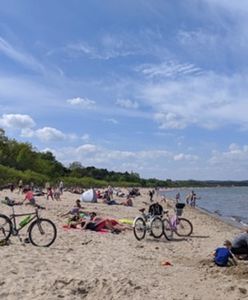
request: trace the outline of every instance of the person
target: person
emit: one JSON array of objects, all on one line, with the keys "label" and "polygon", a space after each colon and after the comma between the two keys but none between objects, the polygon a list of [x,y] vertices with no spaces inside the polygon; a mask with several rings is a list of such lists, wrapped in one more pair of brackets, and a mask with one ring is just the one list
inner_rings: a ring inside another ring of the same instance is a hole
[{"label": "person", "polygon": [[80,218],[80,213],[86,213],[84,212],[83,211],[84,207],[81,206],[81,202],[78,198],[75,202],[75,205],[67,212],[59,216],[61,217],[68,216],[68,215],[72,215],[72,219],[73,217],[74,219],[75,220]]},{"label": "person", "polygon": [[176,195],[175,200],[176,198],[176,202],[177,204],[180,200],[180,195],[179,191]]},{"label": "person", "polygon": [[23,203],[27,200],[30,202],[28,203],[35,206],[36,204],[36,202],[32,191],[30,189],[26,192],[25,197],[22,203]]},{"label": "person", "polygon": [[12,184],[11,182],[9,187],[11,192],[13,193],[15,187],[13,183]]},{"label": "person", "polygon": [[190,205],[191,207],[195,207],[196,205],[196,200],[201,198],[199,197],[197,197],[195,192],[192,190],[190,198]]},{"label": "person", "polygon": [[219,247],[215,250],[214,255],[214,261],[216,265],[222,267],[227,266],[230,261],[235,265],[237,265],[237,263],[231,251],[232,244],[229,240],[225,240],[222,247]]},{"label": "person", "polygon": [[20,194],[22,191],[23,185],[23,181],[20,179],[18,183],[18,187],[19,189],[18,193]]},{"label": "person", "polygon": [[33,190],[32,192],[30,189],[26,192],[24,200],[21,203],[23,204],[26,200],[30,202],[26,203],[36,207],[44,209],[45,208],[37,204],[33,194]]},{"label": "person", "polygon": [[61,196],[63,193],[64,185],[63,181],[60,181],[59,185],[59,189]]},{"label": "person", "polygon": [[109,195],[107,195],[107,198],[103,198],[103,203],[110,205],[119,205],[119,203],[109,197]]},{"label": "person", "polygon": [[132,207],[133,206],[133,202],[131,197],[132,196],[128,195],[126,200],[120,203],[120,205],[128,206]]},{"label": "person", "polygon": [[59,201],[62,199],[60,198],[61,192],[60,188],[55,188],[53,195],[55,200]]},{"label": "person", "polygon": [[29,186],[32,191],[34,191],[34,183],[32,182],[31,181]]},{"label": "person", "polygon": [[112,200],[113,198],[113,189],[111,185],[109,185],[107,190],[107,194],[110,199]]},{"label": "person", "polygon": [[82,229],[86,229],[96,231],[101,231],[102,229],[106,229],[111,231],[113,233],[119,233],[127,229],[131,229],[129,227],[122,224],[121,224],[115,220],[114,219],[104,218],[97,216],[95,212],[92,212],[90,215],[90,220],[83,220],[81,221],[81,225]]},{"label": "person", "polygon": [[232,242],[232,246],[231,250],[233,254],[237,256],[238,258],[243,259],[248,259],[248,228],[242,233],[241,233],[234,238]]},{"label": "person", "polygon": [[150,203],[151,202],[153,202],[154,190],[149,190]]},{"label": "person", "polygon": [[50,186],[47,190],[47,199],[48,201],[50,196],[52,200],[54,200],[53,193],[53,191],[51,187]]},{"label": "person", "polygon": [[163,209],[162,205],[161,205],[157,202],[155,203],[150,205],[149,208],[148,213],[152,216],[160,216],[162,215],[164,210]]}]

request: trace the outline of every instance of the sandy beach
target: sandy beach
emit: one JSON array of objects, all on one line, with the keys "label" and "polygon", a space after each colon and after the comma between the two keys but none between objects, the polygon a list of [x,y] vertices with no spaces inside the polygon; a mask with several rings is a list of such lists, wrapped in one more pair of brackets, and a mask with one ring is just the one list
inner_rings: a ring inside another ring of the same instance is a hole
[{"label": "sandy beach", "polygon": [[[163,237],[157,240],[148,235],[143,241],[136,241],[132,230],[116,234],[107,233],[101,234],[96,232],[71,229],[66,231],[63,226],[66,222],[66,218],[58,217],[58,215],[69,210],[73,206],[78,195],[66,192],[62,196],[62,201],[47,201],[44,196],[37,197],[37,202],[47,208],[41,212],[42,216],[50,219],[57,225],[58,235],[54,244],[48,248],[39,248],[29,244],[22,244],[17,237],[11,237],[10,245],[0,247],[1,258],[0,289],[0,299],[18,300],[44,299],[48,300],[59,299],[90,299],[94,300],[127,299],[160,299],[179,300],[183,299],[196,300],[211,300],[222,299],[229,300],[248,299],[248,264],[244,261],[240,261],[237,267],[220,268],[213,264],[211,253],[227,239],[231,240],[240,230],[210,215],[187,206],[184,211],[184,216],[193,222],[194,230],[192,236],[185,238],[176,238],[172,241],[168,241]],[[133,218],[139,215],[139,208],[145,207],[143,201],[149,202],[147,190],[141,188],[141,196],[134,198],[134,207],[110,206],[102,203],[90,204],[83,204],[88,210],[95,211],[102,216],[110,216],[116,218]],[[16,200],[21,200],[25,196],[5,190],[0,192],[1,201],[7,195]],[[0,202],[0,212],[9,215],[12,209]],[[27,212],[33,209],[27,206],[16,207],[16,212]],[[171,265],[162,265],[168,261]],[[27,230],[23,230],[24,238]]]}]

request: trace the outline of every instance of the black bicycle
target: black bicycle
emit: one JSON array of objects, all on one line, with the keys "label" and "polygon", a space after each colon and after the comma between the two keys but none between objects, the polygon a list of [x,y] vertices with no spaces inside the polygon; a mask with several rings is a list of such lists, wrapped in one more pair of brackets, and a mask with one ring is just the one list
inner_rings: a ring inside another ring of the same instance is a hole
[{"label": "black bicycle", "polygon": [[[13,207],[17,204],[11,203],[4,203],[7,205],[12,207],[12,213],[9,217],[3,214],[0,214],[0,243],[6,243],[9,239],[11,235],[16,236],[21,240],[19,233],[21,230],[29,224],[28,231],[27,229],[28,235],[28,239],[34,246],[43,247],[47,247],[51,246],[54,242],[57,236],[57,230],[55,224],[51,220],[39,217],[39,211],[40,207],[36,207],[34,212],[28,213],[16,214]],[[20,223],[18,227],[16,220],[16,217],[25,217]]]}]

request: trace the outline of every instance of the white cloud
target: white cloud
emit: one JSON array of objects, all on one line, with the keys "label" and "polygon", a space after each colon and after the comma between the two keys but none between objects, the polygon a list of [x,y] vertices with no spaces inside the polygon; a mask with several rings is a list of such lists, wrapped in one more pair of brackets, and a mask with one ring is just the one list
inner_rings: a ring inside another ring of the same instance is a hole
[{"label": "white cloud", "polygon": [[75,43],[70,44],[65,47],[66,51],[71,55],[85,55],[91,59],[108,60],[114,58],[120,57],[124,57],[136,54],[140,52],[141,48],[137,46],[134,39],[131,40],[131,35],[126,36],[122,35],[122,37],[109,34],[105,34],[95,42],[95,45],[90,45],[86,41],[82,41]]},{"label": "white cloud", "polygon": [[41,129],[36,130],[35,135],[37,137],[42,141],[47,142],[56,141],[60,141],[65,139],[66,137],[66,135],[59,130],[58,130],[54,128],[48,127],[44,127]]},{"label": "white cloud", "polygon": [[68,103],[74,106],[79,106],[83,108],[88,108],[86,109],[94,107],[95,103],[96,102],[87,98],[75,97],[77,98],[68,99],[67,102]]},{"label": "white cloud", "polygon": [[84,144],[84,145],[77,147],[75,150],[77,153],[82,154],[90,152],[90,153],[95,152],[97,151],[97,147],[95,145],[91,144]]},{"label": "white cloud", "polygon": [[197,155],[193,155],[181,153],[180,154],[174,155],[174,160],[177,161],[187,160],[188,161],[194,161],[198,160],[198,156]]},{"label": "white cloud", "polygon": [[247,97],[248,91],[248,76],[235,74],[231,76],[218,75],[212,72],[208,72],[196,77],[192,76],[175,80],[166,80],[162,82],[146,84],[140,87],[140,92],[147,105],[150,105],[154,112],[154,120],[159,123],[160,128],[172,128],[181,129],[191,125],[212,129],[232,124],[244,129],[247,128],[248,121],[247,117],[248,105]]},{"label": "white cloud", "polygon": [[109,122],[113,124],[118,124],[119,123],[116,119],[112,118],[105,119],[106,122]]},{"label": "white cloud", "polygon": [[0,52],[1,52],[13,60],[20,63],[26,67],[27,67],[36,71],[44,71],[44,68],[35,58],[28,54],[16,49],[10,44],[2,37],[0,35]]},{"label": "white cloud", "polygon": [[52,151],[56,157],[66,165],[67,165],[73,161],[80,161],[84,166],[94,165],[95,167],[106,168],[110,170],[125,171],[133,171],[137,172],[141,171],[144,172],[144,170],[149,173],[154,174],[155,170],[162,173],[167,169],[166,165],[169,163],[171,164],[176,161],[190,163],[195,161],[199,158],[196,155],[185,153],[176,154],[166,150],[154,150],[132,151],[115,150],[106,148],[92,144],[84,144],[78,147],[63,147]]},{"label": "white cloud", "polygon": [[143,74],[149,78],[165,77],[170,78],[175,78],[192,74],[196,74],[194,75],[200,74],[201,70],[201,69],[197,67],[192,64],[187,63],[181,64],[174,61],[168,61],[161,64],[156,64],[144,65],[138,68],[137,70],[142,72]]},{"label": "white cloud", "polygon": [[136,109],[140,106],[139,105],[136,101],[133,101],[129,99],[117,99],[116,104],[121,107],[128,109]]},{"label": "white cloud", "polygon": [[29,115],[21,114],[3,114],[1,118],[0,119],[0,126],[1,126],[5,128],[26,129],[31,128],[35,126],[35,122],[34,121]]}]

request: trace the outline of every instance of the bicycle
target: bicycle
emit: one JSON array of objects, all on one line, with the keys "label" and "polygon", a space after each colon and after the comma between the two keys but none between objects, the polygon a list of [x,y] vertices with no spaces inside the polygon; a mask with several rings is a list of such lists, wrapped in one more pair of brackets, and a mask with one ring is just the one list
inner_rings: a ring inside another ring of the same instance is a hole
[{"label": "bicycle", "polygon": [[142,215],[135,218],[133,224],[133,230],[135,238],[139,241],[145,238],[146,232],[150,232],[150,236],[151,235],[155,238],[161,238],[164,232],[163,224],[162,220],[160,216],[154,216],[150,214],[145,214],[145,209],[141,209],[139,210],[142,214]]},{"label": "bicycle", "polygon": [[[0,214],[0,243],[6,243],[9,239],[11,235],[20,237],[19,238],[21,242],[22,240],[19,234],[20,231],[29,224],[28,231],[27,229],[28,235],[28,239],[34,246],[41,247],[47,247],[51,246],[54,242],[57,236],[57,230],[55,224],[51,220],[40,217],[39,212],[40,207],[36,207],[34,212],[30,213],[26,213],[16,214],[14,208],[15,205],[19,205],[12,202],[13,203],[3,203],[12,207],[12,213],[9,217],[3,214]],[[21,217],[23,216],[27,217],[19,223],[19,227],[17,226],[16,217]]]},{"label": "bicycle", "polygon": [[179,204],[176,204],[176,213],[173,215],[169,217],[169,211],[167,211],[163,212],[167,215],[167,218],[163,218],[162,222],[163,220],[164,235],[167,240],[172,240],[174,232],[175,233],[181,237],[186,237],[191,235],[193,231],[193,226],[191,222],[188,219],[181,217],[185,204],[181,203],[177,203]]}]

